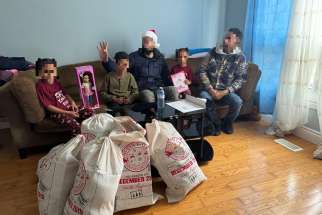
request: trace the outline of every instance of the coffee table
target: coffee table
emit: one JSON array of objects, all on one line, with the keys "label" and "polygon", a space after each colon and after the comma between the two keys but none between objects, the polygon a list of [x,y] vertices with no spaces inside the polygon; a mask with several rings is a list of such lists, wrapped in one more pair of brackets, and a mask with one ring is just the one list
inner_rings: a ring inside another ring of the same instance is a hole
[{"label": "coffee table", "polygon": [[[161,115],[156,117],[158,120],[170,122],[172,124],[173,124],[178,131],[184,138],[194,154],[198,162],[206,162],[212,159],[214,152],[212,147],[204,137],[204,131],[205,117],[206,109],[202,109],[190,112],[184,113],[181,112],[166,104],[165,103],[165,107],[162,111]],[[195,136],[189,136],[184,133],[184,120],[189,120],[193,123],[200,123],[200,129],[197,128],[199,135]],[[143,126],[145,126],[146,121],[142,120],[139,116],[130,112],[129,111],[129,115]],[[156,103],[150,103],[146,104],[142,104],[142,106],[138,106],[134,108],[137,111],[141,109],[147,108],[156,107]]]}]

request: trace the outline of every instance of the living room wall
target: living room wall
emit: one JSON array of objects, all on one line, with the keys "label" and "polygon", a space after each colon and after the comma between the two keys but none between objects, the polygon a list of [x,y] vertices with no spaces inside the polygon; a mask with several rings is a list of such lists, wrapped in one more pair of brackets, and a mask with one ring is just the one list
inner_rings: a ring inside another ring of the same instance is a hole
[{"label": "living room wall", "polygon": [[244,32],[244,28],[247,10],[247,0],[226,0],[226,8],[225,29],[227,29],[233,27],[237,27],[243,32]]},{"label": "living room wall", "polygon": [[168,0],[98,0],[94,1],[80,0],[61,0],[49,1],[31,0],[27,1],[13,0],[0,2],[0,27],[1,31],[0,50],[0,55],[9,56],[23,56],[32,61],[39,57],[55,57],[60,65],[98,59],[96,46],[99,41],[105,39],[109,41],[112,54],[119,50],[131,52],[141,46],[140,36],[146,29],[153,28],[157,29],[159,36],[160,49],[168,56],[172,55],[175,48],[182,47],[196,48],[214,46],[224,29],[226,0],[178,0],[174,1]]}]

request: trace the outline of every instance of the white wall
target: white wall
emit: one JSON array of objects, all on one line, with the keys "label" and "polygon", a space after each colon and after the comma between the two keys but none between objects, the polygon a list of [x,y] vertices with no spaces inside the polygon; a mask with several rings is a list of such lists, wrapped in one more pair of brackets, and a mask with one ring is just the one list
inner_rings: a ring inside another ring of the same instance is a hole
[{"label": "white wall", "polygon": [[130,52],[141,46],[141,35],[146,29],[156,28],[159,35],[160,48],[167,56],[173,54],[175,48],[182,47],[196,48],[213,46],[218,38],[218,34],[224,30],[226,1],[224,0],[135,0],[97,0],[93,1],[83,0],[57,0],[53,1],[45,0],[30,0],[26,1],[16,0],[0,0],[0,55],[9,56],[23,56],[32,61],[39,57],[55,57],[60,65],[98,59],[96,47],[98,41],[105,39],[109,41],[112,54],[119,50]]}]

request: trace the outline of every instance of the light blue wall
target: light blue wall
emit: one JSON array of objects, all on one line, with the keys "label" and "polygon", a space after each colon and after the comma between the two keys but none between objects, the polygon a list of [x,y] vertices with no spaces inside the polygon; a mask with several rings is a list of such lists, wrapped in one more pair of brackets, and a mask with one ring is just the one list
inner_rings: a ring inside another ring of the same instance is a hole
[{"label": "light blue wall", "polygon": [[203,26],[202,45],[205,47],[214,47],[217,43],[222,41],[222,39],[224,32],[226,19],[225,21],[226,7],[226,0],[206,0],[202,3],[204,4],[203,13]]},{"label": "light blue wall", "polygon": [[26,1],[18,0],[0,0],[0,55],[11,56],[24,56],[28,59],[33,61],[38,57],[55,57],[60,65],[98,59],[96,47],[98,41],[105,39],[109,41],[112,54],[119,50],[131,52],[141,46],[141,35],[146,29],[153,28],[158,29],[160,48],[167,56],[173,54],[175,48],[187,46],[193,48],[213,46],[218,37],[218,33],[223,31],[226,16],[218,15],[224,12],[226,5],[224,0],[115,0],[97,0],[93,1],[83,0],[30,0]]},{"label": "light blue wall", "polygon": [[225,30],[227,30],[232,27],[236,27],[240,29],[243,33],[244,32],[244,28],[246,16],[247,8],[247,0],[226,0],[226,13]]}]

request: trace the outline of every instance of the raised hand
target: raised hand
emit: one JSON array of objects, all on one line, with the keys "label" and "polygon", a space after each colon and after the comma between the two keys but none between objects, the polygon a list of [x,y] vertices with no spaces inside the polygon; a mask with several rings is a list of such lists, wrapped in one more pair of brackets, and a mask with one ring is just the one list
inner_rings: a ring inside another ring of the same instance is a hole
[{"label": "raised hand", "polygon": [[97,47],[99,53],[100,59],[103,62],[107,62],[108,60],[109,53],[108,52],[108,46],[109,46],[107,42],[108,41],[101,41]]}]

